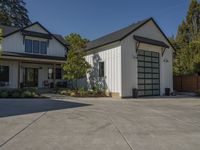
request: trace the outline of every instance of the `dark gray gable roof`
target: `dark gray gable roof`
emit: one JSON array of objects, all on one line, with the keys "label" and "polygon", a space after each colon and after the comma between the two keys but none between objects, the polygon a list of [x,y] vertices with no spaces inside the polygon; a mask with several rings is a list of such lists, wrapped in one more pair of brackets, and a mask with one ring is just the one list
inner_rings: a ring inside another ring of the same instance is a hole
[{"label": "dark gray gable roof", "polygon": [[149,18],[144,20],[143,20],[136,23],[134,23],[131,25],[129,25],[129,26],[114,32],[97,39],[88,43],[87,46],[85,50],[89,50],[102,46],[118,41],[122,40],[125,37],[140,27],[147,22],[153,18]]},{"label": "dark gray gable roof", "polygon": [[171,43],[167,37],[158,25],[153,18],[150,18],[143,20],[133,24],[129,26],[112,33],[111,33],[107,35],[97,39],[88,43],[86,48],[84,49],[87,51],[109,44],[119,41],[123,40],[126,37],[138,29],[151,20],[152,20],[161,33],[166,39],[173,49],[175,50],[174,46]]},{"label": "dark gray gable roof", "polygon": [[66,43],[64,44],[68,45],[64,38],[62,38],[64,37],[58,34],[54,34],[55,37],[63,43]]},{"label": "dark gray gable roof", "polygon": [[29,27],[34,25],[37,24],[40,26],[51,35],[57,40],[64,46],[67,47],[68,45],[62,36],[58,34],[53,34],[51,33],[38,22],[36,22],[34,23],[29,25],[23,28],[19,28],[11,26],[7,26],[3,25],[0,24],[0,29],[4,30],[3,31],[3,36],[6,37],[11,35],[22,30],[24,30]]}]

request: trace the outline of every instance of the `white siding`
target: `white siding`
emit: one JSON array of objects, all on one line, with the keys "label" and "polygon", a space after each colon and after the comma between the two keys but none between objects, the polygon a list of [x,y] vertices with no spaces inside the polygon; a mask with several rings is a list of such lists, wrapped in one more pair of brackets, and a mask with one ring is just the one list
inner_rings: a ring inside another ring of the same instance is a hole
[{"label": "white siding", "polygon": [[[113,43],[115,44],[108,45],[97,49],[92,52],[94,53],[87,56],[86,55],[86,60],[90,63],[92,67],[95,67],[96,65],[94,58],[98,57],[99,61],[104,61],[105,65],[105,81],[107,88],[108,92],[117,93],[119,93],[121,97],[121,45],[120,47],[119,43]],[[98,76],[98,70],[96,73],[96,76]],[[89,78],[88,81],[89,83]]]},{"label": "white siding", "polygon": [[[162,41],[166,43],[170,46],[168,42],[160,32],[159,30],[152,21],[150,21],[139,29],[134,32],[127,37],[121,42],[122,44],[122,96],[124,97],[131,96],[132,94],[132,88],[136,88],[138,87],[138,83],[137,79],[138,79],[137,69],[137,65],[136,42],[133,38],[133,35],[136,35]],[[160,47],[144,44],[140,44],[140,49],[159,52],[161,57],[160,64],[160,73],[161,95],[165,94],[164,93],[164,89],[167,88],[171,88],[172,91],[173,89],[173,82],[172,61],[172,57],[173,51],[172,47],[166,50],[163,57],[161,55],[161,49]],[[165,59],[169,60],[168,61],[168,63],[162,61]]]},{"label": "white siding", "polygon": [[[23,42],[23,37],[21,33],[19,32],[17,32],[3,39],[2,46],[3,50],[5,51],[21,53],[25,53],[25,46]],[[47,49],[47,55],[52,56],[57,56],[64,57],[66,52],[66,51],[65,47],[54,38],[53,37],[50,41],[49,39],[49,45]],[[36,25],[30,27],[25,30],[35,31],[33,32],[47,33],[41,27],[36,24]],[[27,37],[25,38],[33,39],[41,41],[47,41],[47,40],[39,38]]]}]

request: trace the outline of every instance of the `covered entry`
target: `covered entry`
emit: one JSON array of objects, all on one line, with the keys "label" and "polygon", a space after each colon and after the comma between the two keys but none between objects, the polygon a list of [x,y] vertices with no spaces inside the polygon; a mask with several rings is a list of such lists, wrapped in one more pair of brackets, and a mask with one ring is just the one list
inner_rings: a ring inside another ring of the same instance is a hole
[{"label": "covered entry", "polygon": [[139,96],[156,96],[160,95],[160,58],[159,53],[155,52],[142,50],[138,50],[138,84]]}]

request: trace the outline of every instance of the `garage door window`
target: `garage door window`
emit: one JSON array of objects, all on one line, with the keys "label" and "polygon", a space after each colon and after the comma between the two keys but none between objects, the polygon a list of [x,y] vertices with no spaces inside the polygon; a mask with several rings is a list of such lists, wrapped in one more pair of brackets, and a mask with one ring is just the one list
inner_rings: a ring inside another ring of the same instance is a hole
[{"label": "garage door window", "polygon": [[138,82],[139,94],[140,96],[144,96],[159,95],[160,93],[160,70],[159,57],[159,53],[155,52],[140,50],[138,52]]}]

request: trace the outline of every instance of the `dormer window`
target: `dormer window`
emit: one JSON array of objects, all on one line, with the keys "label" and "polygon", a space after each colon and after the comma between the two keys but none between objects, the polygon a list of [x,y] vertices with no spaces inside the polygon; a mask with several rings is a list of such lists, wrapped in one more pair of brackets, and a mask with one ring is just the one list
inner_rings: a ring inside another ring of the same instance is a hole
[{"label": "dormer window", "polygon": [[43,54],[47,54],[47,42],[42,42],[44,41],[40,42],[40,53]]},{"label": "dormer window", "polygon": [[39,53],[40,49],[39,45],[40,47],[40,45],[39,41],[33,40],[33,53]]},{"label": "dormer window", "polygon": [[25,42],[25,52],[30,53],[32,53],[32,40],[30,40],[26,39]]},{"label": "dormer window", "polygon": [[25,52],[29,53],[42,54],[47,54],[47,48],[48,42],[44,41],[39,41],[35,40],[25,39]]}]

